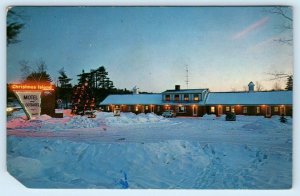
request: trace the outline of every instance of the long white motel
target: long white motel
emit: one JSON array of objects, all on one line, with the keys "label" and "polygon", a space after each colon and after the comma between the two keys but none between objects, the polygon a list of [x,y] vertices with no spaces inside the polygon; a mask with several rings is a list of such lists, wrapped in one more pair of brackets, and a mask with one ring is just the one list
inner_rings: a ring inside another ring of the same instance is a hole
[{"label": "long white motel", "polygon": [[177,116],[189,116],[200,117],[206,114],[214,114],[219,116],[228,112],[232,112],[239,115],[261,115],[266,117],[270,117],[273,115],[282,115],[292,116],[292,91],[254,91],[254,85],[252,81],[248,85],[248,92],[210,92],[209,89],[180,89],[180,85],[175,85],[175,89],[165,91],[161,93],[153,94],[139,94],[135,92],[132,94],[128,94],[110,95],[100,103],[100,107],[107,112],[112,112],[116,109],[118,109],[122,112],[145,113],[149,113],[151,112],[159,115],[168,110],[173,110]]}]

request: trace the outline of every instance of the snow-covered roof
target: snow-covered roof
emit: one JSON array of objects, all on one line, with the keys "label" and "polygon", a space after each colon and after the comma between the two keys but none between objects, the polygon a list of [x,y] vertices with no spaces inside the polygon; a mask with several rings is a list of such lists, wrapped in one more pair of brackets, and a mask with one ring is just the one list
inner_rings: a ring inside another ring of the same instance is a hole
[{"label": "snow-covered roof", "polygon": [[109,104],[116,105],[122,105],[120,104],[128,105],[145,104],[162,105],[162,95],[160,94],[120,94],[118,95],[110,95],[104,100],[99,104],[102,105],[111,105]]},{"label": "snow-covered roof", "polygon": [[261,105],[265,104],[274,105],[280,105],[282,104],[287,105],[291,105],[292,103],[292,91],[271,91],[269,92],[210,92],[207,97],[205,104],[208,105],[216,105],[220,104],[225,105]]}]

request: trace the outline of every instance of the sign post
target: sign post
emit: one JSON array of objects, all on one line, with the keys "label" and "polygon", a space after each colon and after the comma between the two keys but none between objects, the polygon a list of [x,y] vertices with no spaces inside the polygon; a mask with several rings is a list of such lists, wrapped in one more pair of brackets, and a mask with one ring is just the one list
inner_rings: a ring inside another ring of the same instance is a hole
[{"label": "sign post", "polygon": [[[54,91],[53,86],[50,84],[42,84],[39,83],[35,84],[11,84],[9,88],[13,91],[21,105],[29,120],[30,119],[31,119],[41,115],[43,108],[43,102],[42,104],[43,97],[47,96],[49,94],[51,95],[50,91]],[[49,114],[53,111],[44,111],[44,113],[49,113]],[[51,108],[47,108],[47,110],[51,110]],[[55,99],[54,101],[54,106],[55,104]],[[53,100],[55,97],[54,95]]]},{"label": "sign post", "polygon": [[15,93],[28,118],[30,119],[34,117],[40,116],[41,110],[41,92],[22,92],[16,91]]}]

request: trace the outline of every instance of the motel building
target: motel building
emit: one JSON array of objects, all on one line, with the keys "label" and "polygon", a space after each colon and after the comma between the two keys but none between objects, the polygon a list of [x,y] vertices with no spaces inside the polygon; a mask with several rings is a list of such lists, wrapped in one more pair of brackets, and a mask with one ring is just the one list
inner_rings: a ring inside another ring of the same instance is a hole
[{"label": "motel building", "polygon": [[232,112],[238,115],[261,115],[266,117],[270,117],[273,115],[282,115],[292,116],[292,91],[254,91],[254,85],[252,81],[248,85],[248,92],[210,92],[209,89],[180,89],[180,85],[175,85],[175,89],[165,91],[161,93],[153,94],[139,94],[135,89],[133,94],[110,95],[100,103],[100,107],[107,112],[113,112],[116,108],[122,112],[145,113],[154,113],[159,115],[168,110],[173,110],[176,114],[176,116],[183,116],[200,117],[206,114],[211,114],[219,116],[228,112]]}]

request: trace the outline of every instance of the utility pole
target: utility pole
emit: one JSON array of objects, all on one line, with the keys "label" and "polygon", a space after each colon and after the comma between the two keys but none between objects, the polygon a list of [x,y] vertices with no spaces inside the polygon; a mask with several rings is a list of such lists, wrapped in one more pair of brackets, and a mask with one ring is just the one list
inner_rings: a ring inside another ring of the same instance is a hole
[{"label": "utility pole", "polygon": [[187,88],[188,89],[189,82],[189,78],[188,71],[189,73],[188,66],[189,65],[185,65],[186,69],[186,80],[185,80]]}]

